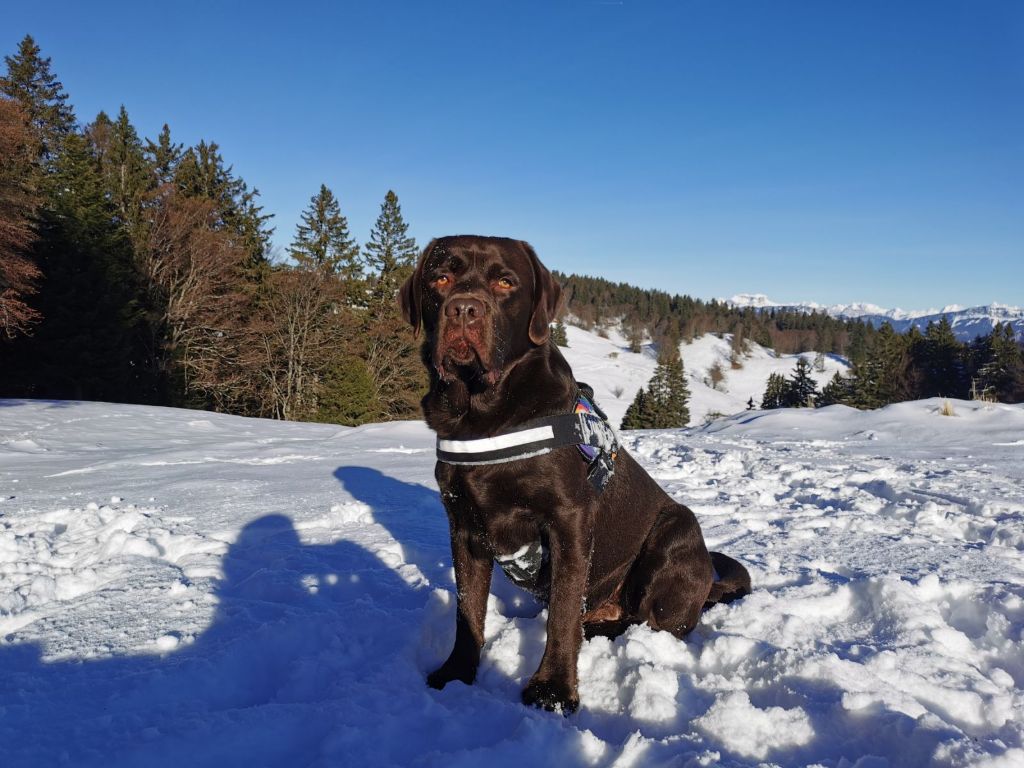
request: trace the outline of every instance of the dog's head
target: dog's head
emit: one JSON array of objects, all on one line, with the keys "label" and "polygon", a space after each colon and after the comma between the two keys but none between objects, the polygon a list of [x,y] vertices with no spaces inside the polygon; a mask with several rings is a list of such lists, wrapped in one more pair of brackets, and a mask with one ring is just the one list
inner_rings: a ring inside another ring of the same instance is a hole
[{"label": "dog's head", "polygon": [[561,289],[528,243],[507,238],[472,236],[450,236],[433,240],[424,250],[414,273],[401,288],[400,299],[403,314],[417,334],[422,326],[426,335],[429,361],[442,380],[477,377],[492,387],[500,378],[504,369],[531,349],[546,343],[550,334],[549,325],[556,315]]}]

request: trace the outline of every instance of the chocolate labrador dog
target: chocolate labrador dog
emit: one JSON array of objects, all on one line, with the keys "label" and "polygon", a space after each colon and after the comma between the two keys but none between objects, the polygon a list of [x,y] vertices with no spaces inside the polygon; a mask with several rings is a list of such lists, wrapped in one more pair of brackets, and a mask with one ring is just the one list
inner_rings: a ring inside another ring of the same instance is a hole
[{"label": "chocolate labrador dog", "polygon": [[[497,560],[513,580],[548,602],[546,647],[540,665],[521,695],[525,703],[567,713],[578,707],[577,658],[585,634],[617,635],[630,624],[643,622],[681,638],[693,630],[704,607],[750,593],[747,569],[731,558],[707,551],[695,514],[669,497],[626,451],[609,442],[612,430],[584,430],[579,442],[600,431],[597,448],[567,444],[518,456],[520,437],[547,431],[533,424],[554,425],[557,432],[564,416],[584,411],[582,424],[593,424],[595,408],[550,336],[549,326],[557,310],[562,289],[526,242],[498,237],[452,236],[434,240],[425,248],[414,273],[401,288],[400,303],[407,322],[425,335],[422,354],[430,375],[430,388],[422,403],[426,422],[439,436],[439,458],[435,472],[449,521],[458,599],[455,643],[448,659],[428,677],[428,685],[440,689],[453,679],[472,684],[479,664],[493,563]],[[479,461],[459,460],[476,448]]]}]

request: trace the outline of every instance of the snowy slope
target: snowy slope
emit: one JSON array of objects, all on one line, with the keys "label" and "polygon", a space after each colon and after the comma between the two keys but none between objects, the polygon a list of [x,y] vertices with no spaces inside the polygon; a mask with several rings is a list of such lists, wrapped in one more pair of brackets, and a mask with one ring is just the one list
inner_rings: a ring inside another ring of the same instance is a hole
[{"label": "snowy slope", "polygon": [[972,307],[952,305],[939,309],[908,311],[897,309],[885,309],[876,305],[862,303],[823,305],[813,302],[775,302],[763,294],[739,294],[725,301],[733,306],[742,307],[793,309],[802,312],[823,312],[834,317],[859,318],[877,327],[888,321],[898,333],[903,333],[916,326],[922,333],[930,322],[939,322],[944,316],[949,321],[957,338],[962,341],[972,341],[976,336],[989,334],[997,323],[1010,324],[1018,339],[1024,340],[1024,308],[996,303]]},{"label": "snowy slope", "polygon": [[[771,351],[750,341],[749,352],[741,358],[742,368],[734,370],[730,365],[731,333],[720,339],[713,334],[707,334],[689,343],[682,343],[680,347],[691,395],[689,405],[692,425],[702,425],[709,412],[729,415],[745,410],[750,397],[759,404],[770,373],[778,373],[790,377],[800,356],[813,363],[815,354],[777,356]],[[560,349],[578,378],[594,387],[596,398],[615,426],[620,425],[625,412],[638,390],[648,384],[656,365],[657,353],[652,344],[645,344],[641,353],[629,353],[629,342],[615,329],[606,329],[607,339],[574,326],[567,326],[568,347]],[[812,376],[822,386],[837,372],[847,372],[848,364],[838,356],[826,356],[823,372],[811,371]],[[726,376],[716,389],[710,385],[709,371],[717,362]]]},{"label": "snowy slope", "polygon": [[626,434],[626,444],[667,490],[696,510],[709,544],[746,562],[757,589],[740,603],[713,608],[686,642],[637,626],[618,639],[586,642],[580,658],[582,710],[569,718],[523,708],[517,696],[542,655],[545,612],[497,574],[492,587],[484,661],[476,686],[429,690],[423,678],[448,652],[454,625],[454,596],[445,517],[433,481],[432,435],[418,422],[339,428],[265,421],[181,410],[85,403],[0,401],[0,765],[14,766],[460,766],[585,765],[608,766],[1020,766],[1024,756],[1024,407],[954,402],[955,417],[940,416],[938,401],[905,403],[867,414],[844,408],[741,413],[703,429]]}]

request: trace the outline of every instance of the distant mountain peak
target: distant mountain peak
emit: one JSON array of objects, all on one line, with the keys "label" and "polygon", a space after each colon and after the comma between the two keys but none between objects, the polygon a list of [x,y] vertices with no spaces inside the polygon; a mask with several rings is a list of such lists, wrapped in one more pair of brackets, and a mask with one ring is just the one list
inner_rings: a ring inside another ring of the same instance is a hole
[{"label": "distant mountain peak", "polygon": [[947,305],[941,309],[906,311],[898,308],[887,309],[871,303],[857,302],[842,304],[825,305],[814,302],[781,302],[773,300],[763,293],[741,293],[721,301],[732,306],[762,309],[776,308],[804,312],[823,312],[838,318],[861,319],[877,327],[888,321],[897,332],[904,332],[914,325],[923,331],[929,322],[936,322],[945,316],[950,323],[957,337],[964,341],[989,333],[997,323],[1010,323],[1019,339],[1024,339],[1024,308],[1000,303],[994,301],[986,305],[970,307],[958,304]]}]

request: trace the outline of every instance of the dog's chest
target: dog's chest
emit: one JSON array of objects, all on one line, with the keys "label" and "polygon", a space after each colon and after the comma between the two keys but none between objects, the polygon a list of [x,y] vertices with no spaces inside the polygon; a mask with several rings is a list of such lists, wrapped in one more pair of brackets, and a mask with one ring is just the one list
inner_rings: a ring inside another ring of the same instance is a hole
[{"label": "dog's chest", "polygon": [[438,476],[443,498],[455,524],[468,532],[500,566],[512,582],[536,594],[544,593],[545,573],[549,570],[543,518],[535,510],[516,475],[498,471],[482,472],[476,469],[449,467]]}]

